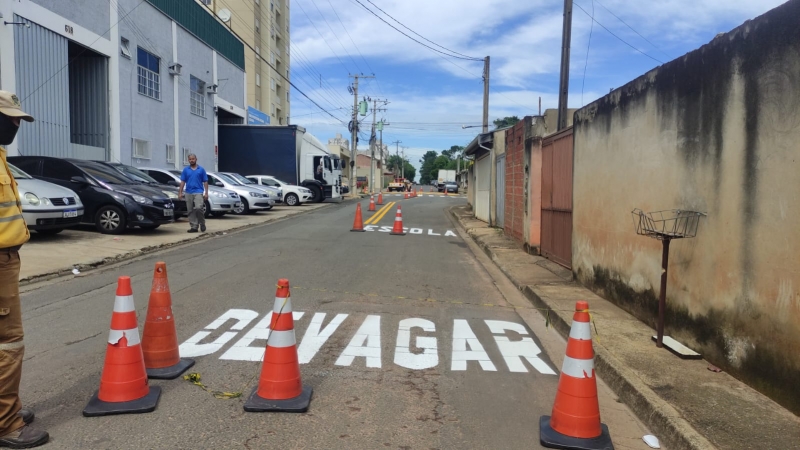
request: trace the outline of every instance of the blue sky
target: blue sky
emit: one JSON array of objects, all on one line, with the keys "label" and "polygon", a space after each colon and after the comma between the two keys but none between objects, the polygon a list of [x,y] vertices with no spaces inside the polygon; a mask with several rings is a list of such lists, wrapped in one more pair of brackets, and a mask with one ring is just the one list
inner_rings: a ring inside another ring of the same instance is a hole
[{"label": "blue sky", "polygon": [[[452,145],[466,145],[481,129],[461,127],[481,124],[483,89],[481,77],[483,62],[445,56],[418,44],[381,21],[366,8],[414,38],[447,54],[453,52],[476,58],[491,57],[489,120],[514,115],[537,115],[540,96],[543,110],[557,107],[561,45],[563,1],[480,0],[290,0],[292,82],[330,115],[292,89],[290,123],[304,126],[323,142],[339,133],[350,138],[346,127],[354,98],[346,89],[352,82],[351,74],[376,75],[376,79],[359,81],[359,95],[390,101],[377,116],[391,124],[383,129],[384,144],[400,140],[400,148],[417,168],[425,151],[447,149]],[[783,3],[783,0],[661,0],[657,2],[625,0],[574,0],[570,72],[569,106],[574,109],[589,103],[663,63],[676,59],[710,41],[717,33],[725,32]],[[371,110],[363,124],[359,149],[366,149],[372,115]]]}]

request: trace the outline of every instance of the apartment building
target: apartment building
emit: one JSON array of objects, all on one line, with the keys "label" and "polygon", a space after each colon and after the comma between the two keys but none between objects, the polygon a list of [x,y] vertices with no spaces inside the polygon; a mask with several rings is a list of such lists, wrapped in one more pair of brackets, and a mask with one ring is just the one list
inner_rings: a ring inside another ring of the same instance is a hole
[{"label": "apartment building", "polygon": [[247,82],[248,123],[255,124],[287,125],[290,112],[290,87],[288,81],[290,77],[290,39],[289,0],[195,0],[205,7],[207,11],[232,30],[245,44],[245,67]]}]

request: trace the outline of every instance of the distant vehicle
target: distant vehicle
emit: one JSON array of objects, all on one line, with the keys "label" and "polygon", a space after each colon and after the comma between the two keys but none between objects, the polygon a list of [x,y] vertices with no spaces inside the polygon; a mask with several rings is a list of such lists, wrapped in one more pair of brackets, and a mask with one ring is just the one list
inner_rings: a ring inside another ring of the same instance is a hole
[{"label": "distant vehicle", "polygon": [[395,192],[408,191],[410,185],[407,179],[401,178],[393,178],[395,179],[388,184],[388,192]]},{"label": "distant vehicle", "polygon": [[444,184],[447,182],[456,182],[456,177],[455,170],[439,170],[437,180],[437,188],[440,193],[444,190]]},{"label": "distant vehicle", "polygon": [[170,198],[175,206],[175,217],[188,216],[188,213],[185,199],[179,199],[178,194],[178,189],[174,186],[160,182],[141,170],[135,167],[113,162],[95,161],[107,165],[117,170],[125,176],[135,182],[145,184],[152,188],[161,190],[168,198]]},{"label": "distant vehicle", "polygon": [[267,173],[288,183],[304,187],[313,192],[312,202],[321,202],[327,199],[340,199],[342,194],[342,163],[339,157],[331,154],[321,142],[302,127],[296,125],[278,126],[220,125],[218,129],[219,155],[219,167],[222,172],[249,173]]},{"label": "distant vehicle", "polygon": [[454,182],[449,182],[449,181],[444,183],[444,188],[448,192],[458,193],[459,187],[458,189],[458,185]]},{"label": "distant vehicle", "polygon": [[121,234],[128,228],[137,226],[143,229],[152,230],[163,224],[174,222],[174,206],[171,200],[161,191],[139,183],[135,183],[107,165],[91,161],[40,156],[9,156],[8,161],[32,176],[74,190],[80,198],[85,209],[81,222],[94,224],[98,231],[105,234]]},{"label": "distant vehicle", "polygon": [[80,199],[74,191],[42,180],[37,180],[13,165],[9,164],[10,171],[17,183],[22,207],[22,214],[29,229],[41,234],[58,234],[65,228],[77,226],[80,222],[84,212],[84,208]]},{"label": "distant vehicle", "polygon": [[263,190],[253,187],[243,185],[235,179],[227,175],[217,172],[208,172],[208,178],[209,186],[215,186],[236,192],[240,196],[241,206],[233,211],[236,214],[248,214],[262,210],[270,210],[274,205],[274,200],[271,195]]},{"label": "distant vehicle", "polygon": [[247,178],[260,185],[274,187],[280,189],[283,194],[283,203],[289,206],[298,206],[310,200],[313,196],[312,190],[299,186],[290,184],[282,181],[274,177],[266,175],[248,175]]},{"label": "distant vehicle", "polygon": [[[209,198],[204,202],[203,213],[206,218],[212,216],[217,217],[221,217],[236,210],[240,210],[242,206],[239,196],[236,192],[209,185]],[[174,169],[144,168],[139,169],[158,181],[163,184],[167,184],[176,187],[180,185],[180,181],[181,171]]]}]

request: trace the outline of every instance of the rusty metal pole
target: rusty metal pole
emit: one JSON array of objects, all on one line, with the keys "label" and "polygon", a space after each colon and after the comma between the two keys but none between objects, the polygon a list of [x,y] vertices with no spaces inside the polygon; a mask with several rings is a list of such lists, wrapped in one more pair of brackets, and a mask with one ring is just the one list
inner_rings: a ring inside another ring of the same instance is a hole
[{"label": "rusty metal pole", "polygon": [[658,311],[657,334],[657,339],[656,344],[658,348],[663,348],[664,320],[666,304],[667,273],[670,239],[667,238],[662,240],[663,247],[662,258],[662,269],[659,300]]}]

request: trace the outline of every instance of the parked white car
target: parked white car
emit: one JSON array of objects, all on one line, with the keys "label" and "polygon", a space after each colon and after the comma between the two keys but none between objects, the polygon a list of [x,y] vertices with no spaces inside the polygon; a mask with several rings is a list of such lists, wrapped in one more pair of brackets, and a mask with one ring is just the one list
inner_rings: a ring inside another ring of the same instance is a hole
[{"label": "parked white car", "polygon": [[22,208],[22,214],[29,229],[41,234],[56,234],[68,227],[78,226],[84,213],[84,207],[79,197],[74,191],[52,183],[36,179],[9,163],[9,170],[17,182]]},{"label": "parked white car", "polygon": [[272,176],[266,175],[248,175],[247,178],[259,185],[274,187],[280,189],[283,194],[283,203],[289,206],[297,206],[309,201],[313,196],[313,192],[310,190],[301,186],[294,185],[286,183]]},{"label": "parked white car", "polygon": [[281,203],[283,200],[283,194],[281,188],[264,185],[261,185],[255,182],[240,174],[231,172],[219,172],[226,175],[227,175],[243,185],[253,188],[259,189],[263,191],[267,192],[271,194],[271,198],[277,203]]},{"label": "parked white car", "polygon": [[240,198],[242,206],[233,213],[240,214],[247,214],[258,211],[272,209],[275,203],[274,196],[269,193],[257,188],[243,185],[233,178],[228,175],[217,172],[207,172],[209,185],[219,187],[236,192]]},{"label": "parked white car", "polygon": [[[214,186],[209,183],[209,198],[204,205],[203,212],[205,217],[211,216],[220,217],[226,214],[241,210],[242,206],[239,196],[236,192]],[[180,186],[180,181],[181,172],[175,169],[145,168],[137,168],[161,183],[177,186]]]}]

